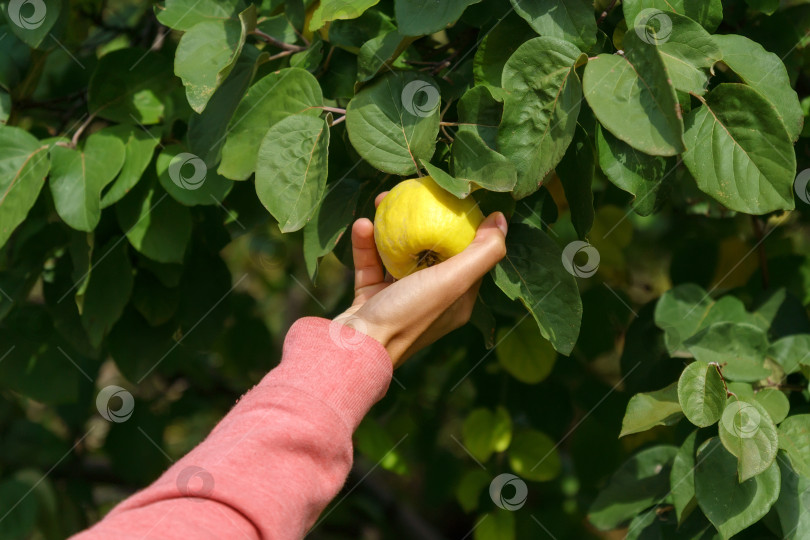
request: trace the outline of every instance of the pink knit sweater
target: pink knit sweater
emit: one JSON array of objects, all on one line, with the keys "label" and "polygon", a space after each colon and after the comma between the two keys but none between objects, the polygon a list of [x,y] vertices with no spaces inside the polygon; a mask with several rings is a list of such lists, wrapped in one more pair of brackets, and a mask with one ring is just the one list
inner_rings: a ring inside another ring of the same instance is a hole
[{"label": "pink knit sweater", "polygon": [[151,485],[122,502],[96,525],[72,538],[76,540],[143,539],[298,539],[304,536],[327,504],[338,494],[350,470],[353,455],[352,434],[371,406],[384,396],[392,377],[392,362],[382,344],[350,328],[324,319],[310,317],[297,321],[288,332],[283,346],[282,363],[240,399],[203,442],[171,467]]}]

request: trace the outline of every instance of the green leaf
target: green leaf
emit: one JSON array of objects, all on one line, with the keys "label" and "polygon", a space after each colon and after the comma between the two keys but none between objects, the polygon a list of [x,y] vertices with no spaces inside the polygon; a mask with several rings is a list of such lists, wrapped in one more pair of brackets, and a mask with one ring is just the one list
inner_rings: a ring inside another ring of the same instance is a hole
[{"label": "green leaf", "polygon": [[478,508],[480,495],[484,488],[490,485],[493,478],[485,471],[477,467],[466,472],[461,478],[456,486],[455,492],[456,498],[463,510],[467,513],[469,513]]},{"label": "green leaf", "polygon": [[202,113],[211,97],[228,76],[239,58],[247,34],[255,28],[256,18],[256,7],[252,5],[240,14],[238,19],[231,18],[219,20],[203,21],[190,28],[181,38],[176,50],[174,69],[176,75],[180,77],[185,87],[188,103],[195,112]]},{"label": "green leaf", "polygon": [[619,437],[635,433],[639,433],[660,425],[672,425],[678,422],[684,415],[678,399],[678,384],[675,382],[660,390],[646,393],[640,393],[633,396],[629,402],[622,423],[622,428]]},{"label": "green leaf", "polygon": [[470,131],[480,136],[489,148],[497,149],[497,135],[503,112],[502,92],[487,86],[479,85],[470,89],[462,95],[457,104],[457,112],[459,120],[458,132]]},{"label": "green leaf", "polygon": [[516,536],[516,527],[514,513],[508,510],[503,510],[499,509],[483,515],[476,521],[477,525],[473,532],[473,540],[515,540]]},{"label": "green leaf", "polygon": [[653,9],[665,12],[664,16],[669,13],[678,13],[686,16],[702,25],[707,31],[712,32],[718,27],[723,18],[723,8],[721,0],[707,0],[696,2],[689,0],[626,0],[621,4],[628,27],[639,26],[635,22],[641,16],[648,17],[656,12],[641,13],[646,9]]},{"label": "green leaf", "polygon": [[798,372],[802,364],[810,364],[810,334],[797,334],[784,337],[772,343],[768,351],[768,357],[774,360],[781,365],[787,375]]},{"label": "green leaf", "polygon": [[81,319],[92,346],[97,348],[123,313],[125,307],[129,301],[133,286],[133,276],[126,243],[123,237],[113,237],[102,249],[96,250],[84,297]]},{"label": "green leaf", "polygon": [[637,149],[650,155],[671,156],[684,152],[683,126],[679,104],[661,55],[657,47],[644,41],[634,32],[628,32],[624,39],[624,55],[600,54],[586,65],[583,79],[584,95],[601,125],[615,136]]},{"label": "green leaf", "polygon": [[[676,89],[688,93],[703,95],[709,82],[709,70],[722,58],[723,54],[708,32],[701,26],[690,18],[673,13],[667,13],[669,21],[665,28],[658,29],[659,34],[652,33],[649,26],[643,24],[631,30],[643,33],[657,45],[662,59]],[[654,38],[662,33],[667,32],[666,37],[659,40]]]},{"label": "green leaf", "polygon": [[23,222],[36,201],[41,190],[50,167],[46,145],[42,145],[37,139],[22,129],[8,126],[0,126],[0,195],[0,246],[4,245],[16,227]]},{"label": "green leaf", "polygon": [[497,285],[510,299],[519,300],[532,314],[544,338],[548,339],[558,352],[565,355],[570,354],[578,338],[582,314],[582,305],[575,279],[562,265],[562,249],[542,231],[520,224],[512,224],[507,237],[507,256],[493,269],[493,276]]},{"label": "green leaf", "polygon": [[314,32],[321,28],[328,22],[336,20],[349,20],[358,18],[367,10],[371,7],[377,4],[380,0],[321,0],[313,12],[309,25],[309,30]]},{"label": "green leaf", "polygon": [[508,453],[510,468],[521,478],[525,480],[541,482],[553,480],[559,476],[562,468],[560,457],[556,445],[552,439],[542,432],[531,429],[524,429],[516,432],[513,437]]},{"label": "green leaf", "polygon": [[460,130],[455,136],[452,146],[452,170],[455,177],[473,183],[487,190],[499,192],[511,192],[515,186],[517,181],[517,170],[510,160],[488,146],[476,132]]},{"label": "green leaf", "polygon": [[133,287],[132,304],[135,308],[151,326],[159,326],[168,322],[177,311],[179,300],[179,288],[170,288],[166,286],[155,276],[149,272],[138,272]]},{"label": "green leaf", "polygon": [[810,536],[810,514],[807,510],[810,506],[810,478],[799,475],[793,468],[789,460],[783,453],[779,453],[777,457],[781,474],[781,487],[778,499],[773,507],[777,512],[782,531],[782,540],[801,540]]},{"label": "green leaf", "polygon": [[720,322],[712,324],[697,334],[686,340],[685,345],[697,360],[708,363],[713,362],[722,366],[723,377],[738,381],[753,382],[769,377],[770,372],[764,365],[765,356],[768,349],[768,342],[766,334],[756,326],[746,323]]},{"label": "green leaf", "polygon": [[156,161],[156,170],[161,185],[175,200],[186,206],[205,205],[220,205],[232,188],[235,183],[221,176],[214,171],[209,170],[202,159],[193,154],[186,152],[184,148],[178,145],[171,145],[162,150]]},{"label": "green leaf", "polygon": [[806,478],[810,478],[810,414],[802,414],[790,416],[783,421],[778,428],[779,448],[786,451],[792,465],[796,472]]},{"label": "green leaf", "polygon": [[458,179],[441,169],[429,163],[425,163],[424,166],[428,173],[434,180],[441,187],[458,198],[463,199],[470,195],[473,188],[469,180]]},{"label": "green leaf", "polygon": [[333,184],[327,185],[327,192],[318,209],[304,228],[303,239],[303,249],[307,270],[313,283],[316,279],[318,267],[318,260],[332,251],[351,224],[355,214],[360,193],[360,186],[358,182],[350,178],[342,178]]},{"label": "green leaf", "polygon": [[160,187],[155,177],[141,181],[115,208],[119,224],[133,247],[145,256],[162,263],[183,263],[185,251],[191,237],[192,222],[189,210],[175,201]]},{"label": "green leaf", "polygon": [[679,525],[685,520],[693,510],[697,503],[695,496],[695,457],[698,449],[697,438],[698,430],[694,430],[684,441],[674,458],[670,478],[672,501],[675,509]]},{"label": "green leaf", "polygon": [[18,479],[10,478],[0,483],[0,508],[4,508],[3,519],[0,523],[0,537],[13,540],[29,538],[34,532],[37,521],[38,505],[36,497],[28,497],[32,487]]},{"label": "green leaf", "polygon": [[449,24],[456,21],[467,7],[482,0],[443,0],[439,2],[432,0],[395,0],[394,4],[397,24],[400,32],[405,35],[418,36],[435,33],[443,29]]},{"label": "green leaf", "polygon": [[440,98],[438,89],[433,82],[413,72],[387,74],[358,92],[347,107],[346,123],[350,141],[359,154],[373,166],[384,172],[401,175],[415,174],[423,162],[427,164],[434,152],[439,126]]},{"label": "green leaf", "polygon": [[243,0],[166,0],[163,6],[159,5],[155,7],[157,18],[159,22],[176,30],[187,31],[199,23],[231,18],[236,18],[238,13],[245,8]]},{"label": "green leaf", "polygon": [[740,483],[763,472],[774,462],[778,447],[778,440],[776,428],[768,412],[755,401],[750,402],[731,397],[724,411],[718,427],[719,435],[724,447],[738,458],[738,472]]},{"label": "green leaf", "polygon": [[8,22],[7,28],[22,41],[32,48],[46,48],[43,46],[55,46],[53,38],[47,39],[56,25],[60,18],[63,5],[63,1],[41,2],[12,1],[14,0],[0,3],[0,9]]},{"label": "green leaf", "polygon": [[758,521],[766,515],[778,497],[780,488],[780,473],[777,465],[773,464],[762,473],[743,482],[739,482],[737,476],[737,459],[725,449],[718,437],[713,437],[698,450],[695,478],[695,488],[698,504],[703,512],[726,540]]},{"label": "green leaf", "polygon": [[715,303],[703,288],[695,284],[688,283],[677,286],[663,294],[656,304],[655,313],[655,322],[658,327],[665,331],[665,343],[671,356],[688,356],[684,342],[703,328],[706,320]]},{"label": "green leaf", "polygon": [[539,35],[559,38],[572,43],[582,50],[587,50],[596,44],[597,27],[593,5],[585,0],[511,0],[516,13],[526,20]]},{"label": "green leaf", "polygon": [[101,214],[101,194],[104,187],[114,180],[123,166],[125,155],[125,146],[121,139],[114,133],[103,130],[88,137],[82,148],[77,150],[61,146],[55,146],[50,149],[51,160],[50,187],[56,210],[62,220],[74,229],[91,232],[99,222]]},{"label": "green leaf", "polygon": [[512,438],[512,420],[507,410],[499,406],[494,413],[486,408],[479,408],[472,411],[465,420],[462,427],[462,439],[467,450],[480,462],[486,462],[494,452],[501,452],[509,448]]},{"label": "green leaf", "polygon": [[720,419],[726,403],[726,391],[721,377],[717,367],[700,361],[696,361],[686,367],[679,378],[678,385],[678,398],[684,413],[688,420],[699,427],[707,427],[712,425]]},{"label": "green leaf", "polygon": [[523,43],[508,60],[503,69],[502,82],[505,91],[503,117],[498,134],[498,145],[501,152],[516,165],[518,176],[513,195],[518,200],[536,191],[545,177],[560,161],[573,138],[582,95],[580,80],[574,66],[581,61],[582,54],[574,45],[556,38],[538,37]]},{"label": "green leaf", "polygon": [[535,32],[522,18],[515,14],[513,9],[509,9],[506,15],[484,36],[475,52],[473,67],[473,72],[475,84],[484,85],[497,88],[501,88],[503,67],[509,58],[525,41],[536,36]]},{"label": "green leaf", "polygon": [[363,44],[359,51],[358,58],[357,81],[362,82],[369,81],[377,75],[384,66],[391,66],[413,42],[415,38],[404,36],[396,30],[391,31],[374,37]]},{"label": "green leaf", "polygon": [[741,78],[744,83],[756,90],[769,101],[784,124],[792,141],[796,141],[801,133],[804,120],[803,113],[796,91],[792,87],[788,73],[780,57],[766,50],[758,43],[743,36],[731,34],[732,35],[716,35],[712,37],[721,50],[723,62]]},{"label": "green leaf", "polygon": [[588,515],[589,521],[598,529],[606,531],[617,527],[647,508],[662,501],[668,492],[671,465],[678,450],[676,446],[660,445],[643,450],[631,457],[612,475],[605,489],[601,491],[591,506]]},{"label": "green leaf", "polygon": [[595,172],[595,159],[593,146],[588,135],[581,126],[577,126],[572,142],[556,169],[557,174],[562,184],[571,215],[571,220],[579,238],[583,240],[593,225],[595,216],[592,186]]},{"label": "green leaf", "polygon": [[383,13],[378,9],[370,9],[358,18],[348,21],[334,20],[329,27],[328,40],[331,45],[342,48],[354,54],[358,53],[363,44],[377,36],[385,34],[396,28],[389,16]]},{"label": "green leaf", "polygon": [[753,399],[767,412],[774,424],[780,424],[787,416],[790,410],[790,404],[788,398],[783,391],[773,388],[763,388],[754,394]]},{"label": "green leaf", "polygon": [[88,108],[90,113],[102,118],[123,123],[137,122],[144,125],[160,123],[165,114],[164,98],[167,90],[173,79],[171,65],[164,55],[137,48],[118,49],[105,55],[98,62],[91,78],[88,90]]},{"label": "green leaf", "polygon": [[269,129],[279,121],[293,114],[304,114],[318,117],[322,113],[323,99],[322,91],[317,79],[307,71],[299,68],[289,68],[267,75],[252,85],[234,113],[227,131],[227,138],[222,149],[222,159],[218,171],[221,175],[234,180],[245,180],[256,170],[256,159],[261,143]]},{"label": "green leaf", "polygon": [[520,381],[529,384],[536,384],[546,379],[550,374],[555,364],[557,355],[551,343],[542,336],[535,322],[527,316],[512,328],[500,328],[496,335],[496,355],[501,366],[514,377]]},{"label": "green leaf", "polygon": [[101,199],[101,209],[106,208],[117,202],[127,194],[139,181],[152,159],[156,147],[160,141],[152,131],[146,131],[131,125],[122,124],[105,129],[105,133],[117,136],[125,145],[124,163],[116,179],[104,189]]},{"label": "green leaf", "polygon": [[326,120],[306,115],[293,115],[277,123],[268,131],[257,156],[256,191],[260,201],[278,221],[282,233],[291,232],[303,228],[316,211],[325,192],[328,169],[329,126]]},{"label": "green leaf", "polygon": [[10,95],[4,90],[0,90],[0,125],[4,125],[6,124],[11,113],[12,105],[12,101]]},{"label": "green leaf", "polygon": [[619,140],[606,130],[599,127],[597,131],[596,140],[598,158],[601,169],[613,184],[634,196],[632,204],[635,212],[642,216],[652,215],[666,199],[665,181],[673,175],[676,163],[675,158],[648,155]]},{"label": "green leaf", "polygon": [[376,421],[366,418],[359,426],[353,435],[355,448],[369,459],[378,463],[383,468],[401,475],[409,473],[408,463],[402,453],[396,447],[397,445],[386,430]]},{"label": "green leaf", "polygon": [[746,85],[725,83],[718,86],[708,94],[703,105],[691,111],[685,118],[687,150],[683,156],[683,160],[702,191],[730,209],[751,214],[763,214],[778,210],[794,209],[793,185],[796,168],[796,158],[790,138],[781,120],[764,97]]}]

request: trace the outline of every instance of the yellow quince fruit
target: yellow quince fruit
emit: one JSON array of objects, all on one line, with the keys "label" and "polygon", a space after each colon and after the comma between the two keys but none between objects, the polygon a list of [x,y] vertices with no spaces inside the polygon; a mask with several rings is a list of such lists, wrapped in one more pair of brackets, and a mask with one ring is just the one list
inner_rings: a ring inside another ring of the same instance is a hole
[{"label": "yellow quince fruit", "polygon": [[444,261],[464,250],[473,240],[484,217],[476,202],[471,197],[459,199],[443,189],[429,176],[402,181],[385,196],[377,209],[374,222],[375,243],[383,263],[393,277],[400,279],[417,271]]}]

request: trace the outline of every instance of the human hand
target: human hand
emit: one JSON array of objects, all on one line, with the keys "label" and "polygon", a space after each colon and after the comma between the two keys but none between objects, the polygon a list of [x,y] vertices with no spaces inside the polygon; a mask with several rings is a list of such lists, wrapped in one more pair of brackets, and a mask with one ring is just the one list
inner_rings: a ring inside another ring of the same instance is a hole
[{"label": "human hand", "polygon": [[[357,220],[352,227],[353,256],[355,268],[355,298],[352,306],[334,320],[376,339],[386,348],[396,368],[413,354],[451,331],[464,325],[470,318],[483,276],[506,255],[505,238],[508,224],[502,213],[496,212],[487,217],[478,228],[474,241],[461,253],[439,264],[419,271],[395,282],[387,278],[375,244],[373,222],[364,218]],[[374,202],[378,205],[387,193],[381,193]]]}]

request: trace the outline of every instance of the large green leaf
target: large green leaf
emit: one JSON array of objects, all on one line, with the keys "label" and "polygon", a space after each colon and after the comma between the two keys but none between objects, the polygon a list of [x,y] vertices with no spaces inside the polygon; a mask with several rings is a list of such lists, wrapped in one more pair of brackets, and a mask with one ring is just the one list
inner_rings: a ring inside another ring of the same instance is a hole
[{"label": "large green leaf", "polygon": [[723,375],[728,379],[739,381],[754,382],[768,377],[770,371],[764,366],[765,356],[768,349],[768,342],[766,334],[759,328],[751,324],[730,322],[718,322],[711,325],[685,341],[685,346],[699,361],[716,363],[722,366]]},{"label": "large green leaf", "polygon": [[483,84],[497,88],[501,88],[503,67],[509,58],[517,49],[521,45],[529,39],[536,36],[532,28],[510,8],[502,19],[484,36],[475,52],[473,67],[474,80],[476,84]]},{"label": "large green leaf", "polygon": [[665,343],[670,354],[683,356],[686,350],[683,342],[700,330],[709,312],[715,304],[704,289],[697,285],[689,283],[677,286],[663,294],[656,304],[655,313],[655,322],[658,327],[665,331]]},{"label": "large green leaf", "polygon": [[587,63],[583,78],[584,95],[600,123],[615,136],[637,149],[651,155],[669,156],[679,154],[685,149],[680,109],[670,78],[657,47],[644,41],[634,32],[628,32],[624,39],[624,55],[601,54]]},{"label": "large green leaf", "polygon": [[245,8],[243,0],[166,0],[164,4],[155,6],[157,18],[163,24],[179,31],[187,31],[197,24],[203,22],[234,18]]},{"label": "large green leaf", "polygon": [[548,339],[557,351],[565,355],[570,354],[578,338],[582,314],[582,305],[575,279],[562,265],[562,249],[542,231],[523,224],[512,224],[507,239],[507,255],[493,270],[494,279],[499,288],[511,299],[518,299],[532,314],[544,338]]},{"label": "large green leaf", "polygon": [[644,25],[631,29],[637,32],[648,32],[645,36],[657,44],[660,53],[675,88],[683,92],[701,95],[705,93],[709,78],[709,71],[722,57],[722,53],[710,34],[701,26],[690,18],[673,13],[667,13],[669,23],[658,32],[667,31],[666,37],[659,41],[654,38],[661,35],[651,31],[649,26]]},{"label": "large green leaf", "polygon": [[581,126],[577,126],[573,140],[556,169],[557,174],[561,182],[570,211],[572,224],[580,239],[584,239],[593,225],[595,217],[592,185],[595,172],[595,160],[594,149],[589,136]]},{"label": "large green leaf", "polygon": [[252,5],[236,18],[218,19],[201,22],[192,27],[182,36],[176,50],[174,69],[176,75],[181,78],[186,89],[186,94],[189,104],[195,112],[201,113],[217,89],[225,80],[235,65],[239,57],[247,35],[256,26],[256,7]]},{"label": "large green leaf", "polygon": [[318,209],[304,228],[303,239],[303,250],[306,267],[312,281],[316,279],[319,259],[332,251],[347,229],[351,224],[356,211],[360,186],[356,180],[349,178],[343,178],[327,186],[327,192]]},{"label": "large green leaf", "polygon": [[261,145],[257,158],[256,191],[260,201],[278,221],[282,232],[291,232],[303,228],[317,210],[325,191],[328,167],[329,126],[325,119],[304,115],[293,115],[282,120],[269,129]]},{"label": "large green leaf", "polygon": [[328,22],[336,20],[350,20],[358,18],[367,10],[371,7],[377,4],[380,0],[321,0],[312,14],[309,24],[309,30],[313,32],[321,28]]},{"label": "large green leaf", "polygon": [[122,124],[105,129],[105,133],[117,136],[125,144],[125,154],[123,166],[115,180],[104,189],[101,201],[101,208],[103,209],[115,203],[125,196],[138,182],[151,161],[156,147],[160,142],[153,131],[145,131],[133,125]]},{"label": "large green leaf", "polygon": [[678,381],[678,398],[684,413],[689,421],[700,427],[707,427],[712,425],[720,419],[726,403],[726,391],[717,367],[697,360],[685,368]]},{"label": "large green leaf", "polygon": [[472,411],[464,421],[462,428],[462,439],[467,450],[478,460],[482,462],[487,461],[494,452],[502,452],[509,447],[512,437],[512,421],[507,410],[499,406],[494,413],[486,408],[479,408]]},{"label": "large green leaf", "polygon": [[597,33],[596,19],[593,4],[585,0],[510,0],[516,12],[526,20],[539,35],[559,38],[572,43],[583,50],[588,50],[596,43]]},{"label": "large green leaf", "polygon": [[684,136],[688,149],[682,157],[701,190],[732,210],[753,214],[764,214],[772,211],[794,209],[793,185],[796,168],[796,159],[791,140],[782,121],[764,97],[747,85],[725,83],[718,86],[708,94],[703,105],[691,111],[685,118],[686,131]]},{"label": "large green leaf", "polygon": [[770,102],[785,125],[791,140],[796,141],[802,130],[804,115],[796,92],[792,87],[789,76],[781,58],[777,55],[766,50],[759,44],[743,36],[731,34],[712,36],[722,52],[722,60],[748,85],[755,89]]},{"label": "large green leaf", "polygon": [[56,145],[50,150],[51,158],[50,188],[56,210],[62,220],[75,229],[89,232],[95,228],[101,218],[101,195],[103,188],[113,181],[123,166],[125,155],[125,145],[116,133],[103,130],[90,136],[79,150]]},{"label": "large green leaf", "polygon": [[676,446],[660,445],[643,450],[631,457],[612,475],[606,487],[599,494],[591,506],[588,515],[590,522],[600,530],[610,530],[629,520],[642,511],[662,501],[668,492],[671,465],[678,450]]},{"label": "large green leaf", "polygon": [[41,1],[37,2],[32,2],[17,0],[11,0],[0,3],[0,9],[8,22],[7,28],[22,41],[32,48],[43,48],[55,46],[54,37],[47,39],[62,15],[63,2],[61,0],[48,2]]},{"label": "large green leaf", "polygon": [[221,176],[214,171],[208,169],[203,160],[195,155],[187,152],[181,145],[171,145],[162,150],[156,161],[156,171],[161,185],[175,200],[186,206],[203,205],[220,205],[232,188],[235,182]]},{"label": "large green leaf", "polygon": [[796,334],[781,338],[770,345],[768,352],[768,357],[779,363],[787,375],[799,371],[801,364],[810,365],[810,334]]},{"label": "large green leaf", "polygon": [[219,174],[234,180],[246,180],[256,169],[256,159],[261,143],[270,127],[281,120],[293,114],[302,114],[318,116],[322,113],[323,97],[320,85],[317,79],[307,71],[299,68],[289,68],[267,75],[252,85],[234,113],[227,131],[227,138],[222,149],[222,160],[218,170]]},{"label": "large green leaf", "polygon": [[406,175],[415,173],[423,162],[427,163],[433,155],[440,121],[440,99],[439,90],[432,81],[412,72],[388,74],[358,92],[347,107],[346,123],[350,140],[357,152],[374,167],[391,174]]},{"label": "large green leaf", "polygon": [[501,154],[489,147],[477,132],[470,130],[460,130],[455,136],[452,146],[452,172],[456,178],[471,182],[490,191],[503,192],[512,191],[517,181],[517,170],[511,161]]},{"label": "large green leaf", "polygon": [[165,112],[164,102],[166,91],[173,79],[170,61],[163,55],[138,48],[126,48],[111,52],[102,57],[97,64],[90,81],[88,91],[88,110],[99,117],[118,122],[127,123],[137,122],[146,125],[159,123],[163,119]]},{"label": "large green leaf", "polygon": [[133,286],[133,276],[126,243],[123,237],[114,237],[106,244],[96,251],[84,296],[81,319],[93,347],[98,347],[122,314],[126,305],[129,301]]},{"label": "large green leaf", "polygon": [[34,137],[22,129],[8,126],[0,126],[0,246],[4,245],[14,230],[26,217],[36,201],[49,170],[48,146],[42,144]]},{"label": "large green leaf", "polygon": [[518,174],[517,183],[513,192],[515,198],[522,198],[536,191],[545,177],[561,160],[574,135],[582,94],[580,81],[574,67],[584,57],[574,45],[556,38],[538,37],[523,43],[508,60],[503,68],[502,83],[505,91],[503,118],[498,135],[499,150],[515,164]]},{"label": "large green leaf", "polygon": [[715,437],[705,443],[698,451],[695,478],[695,488],[698,504],[708,518],[726,540],[759,520],[766,515],[778,497],[780,489],[780,473],[778,465],[774,463],[762,473],[743,482],[739,482],[737,475],[737,459],[724,448],[720,440]]},{"label": "large green leaf", "polygon": [[779,448],[785,450],[789,458],[792,465],[796,472],[806,478],[810,478],[810,414],[802,414],[790,416],[783,421],[778,428]]},{"label": "large green leaf", "polygon": [[698,447],[697,440],[698,430],[695,430],[687,437],[674,458],[670,476],[671,494],[679,524],[683,522],[696,506],[695,489],[695,459]]},{"label": "large green leaf", "polygon": [[142,180],[122,201],[115,205],[118,222],[130,243],[137,251],[155,261],[163,263],[183,263],[185,251],[191,237],[192,222],[189,210],[175,201],[160,186],[156,177]]},{"label": "large green leaf", "polygon": [[784,454],[779,453],[777,459],[781,473],[781,487],[779,497],[773,508],[778,514],[781,527],[783,540],[800,540],[810,537],[810,512],[806,509],[810,508],[810,478],[799,475]]},{"label": "large green leaf", "polygon": [[[723,8],[721,0],[704,0],[700,1],[686,0],[626,0],[622,2],[622,7],[628,27],[638,26],[636,22],[658,15],[656,12],[663,11],[664,16],[671,12],[687,16],[701,24],[704,28],[710,32],[714,31],[723,19]],[[666,18],[658,23],[666,25]],[[646,13],[641,13],[648,9],[656,10]]]},{"label": "large green leaf", "polygon": [[533,384],[543,381],[548,377],[554,366],[557,355],[552,345],[541,334],[535,322],[527,316],[523,319],[514,328],[500,328],[496,335],[496,355],[501,366],[514,377],[524,383]]},{"label": "large green leaf", "polygon": [[634,196],[632,204],[635,212],[643,216],[650,215],[663,204],[667,194],[665,189],[667,179],[673,177],[676,162],[674,157],[651,156],[640,151],[613,136],[610,132],[599,127],[597,131],[596,139],[598,159],[601,169],[613,184]]},{"label": "large green leaf", "polygon": [[778,440],[776,427],[767,411],[754,400],[750,401],[743,400],[732,397],[726,407],[718,426],[718,430],[721,441],[726,449],[738,458],[738,472],[740,483],[763,472],[774,462],[778,447]]},{"label": "large green leaf", "polygon": [[459,100],[456,106],[459,121],[458,132],[470,131],[480,136],[487,146],[493,149],[497,149],[497,137],[499,125],[503,116],[502,91],[483,85],[477,85],[465,92]]},{"label": "large green leaf", "polygon": [[675,382],[660,390],[634,395],[629,402],[622,423],[622,428],[619,437],[648,430],[659,425],[672,425],[678,422],[684,415],[678,399],[678,384]]},{"label": "large green leaf", "polygon": [[397,23],[400,32],[405,35],[418,36],[429,34],[440,31],[449,24],[456,21],[467,7],[482,0],[443,0],[439,2],[432,0],[395,0],[395,11]]},{"label": "large green leaf", "polygon": [[386,33],[378,35],[364,43],[360,49],[357,59],[357,81],[362,82],[369,81],[377,75],[383,67],[394,65],[398,67],[408,67],[397,60],[416,38],[404,36],[395,29]]},{"label": "large green leaf", "polygon": [[512,470],[523,479],[540,482],[552,480],[560,474],[562,467],[560,457],[557,450],[557,446],[552,439],[542,432],[532,429],[523,429],[516,431],[509,447],[509,463]]},{"label": "large green leaf", "polygon": [[784,391],[771,387],[767,387],[761,389],[754,394],[753,399],[767,412],[774,424],[780,424],[787,416],[790,410],[790,402]]}]

